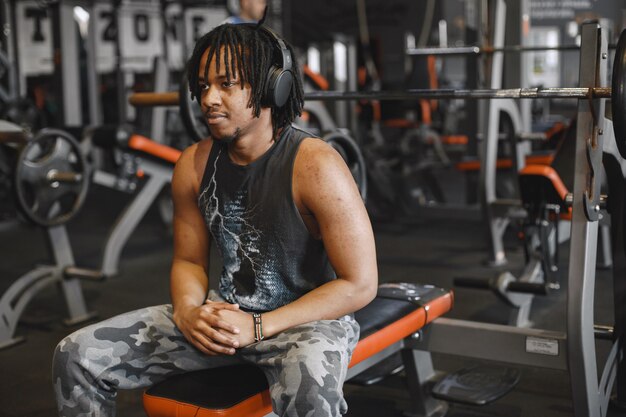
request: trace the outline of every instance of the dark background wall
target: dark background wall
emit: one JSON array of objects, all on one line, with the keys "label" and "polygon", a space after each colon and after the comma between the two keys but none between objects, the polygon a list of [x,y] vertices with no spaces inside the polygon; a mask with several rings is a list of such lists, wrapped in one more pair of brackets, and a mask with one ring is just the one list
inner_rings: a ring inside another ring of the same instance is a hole
[{"label": "dark background wall", "polygon": [[[368,28],[370,33],[372,53],[379,67],[383,83],[387,85],[395,85],[402,84],[404,79],[404,62],[405,32],[411,32],[416,33],[421,29],[426,1],[386,0],[367,0],[366,5]],[[351,37],[358,42],[359,29],[358,25],[356,1],[319,0],[314,2],[297,2],[297,7],[292,3],[291,10],[291,42],[300,47],[306,47],[309,43],[314,42],[321,44],[331,44],[335,34],[343,34]]]}]

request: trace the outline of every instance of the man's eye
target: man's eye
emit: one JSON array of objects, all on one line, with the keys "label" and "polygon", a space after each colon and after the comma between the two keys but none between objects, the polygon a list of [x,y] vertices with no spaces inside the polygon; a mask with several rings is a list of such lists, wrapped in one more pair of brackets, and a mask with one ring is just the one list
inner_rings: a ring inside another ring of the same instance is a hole
[{"label": "man's eye", "polygon": [[207,89],[208,89],[208,85],[206,84],[199,84],[199,90],[203,91]]},{"label": "man's eye", "polygon": [[231,87],[235,85],[236,83],[237,82],[230,80],[232,81],[226,81],[222,83],[222,86],[228,88],[226,87]]}]

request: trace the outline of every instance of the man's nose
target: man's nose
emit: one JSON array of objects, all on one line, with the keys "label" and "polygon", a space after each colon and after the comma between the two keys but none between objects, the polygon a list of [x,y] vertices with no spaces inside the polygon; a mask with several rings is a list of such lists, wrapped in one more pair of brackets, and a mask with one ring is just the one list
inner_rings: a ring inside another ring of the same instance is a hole
[{"label": "man's nose", "polygon": [[202,97],[203,103],[205,106],[209,107],[213,107],[221,104],[221,97],[217,88],[213,87],[208,87],[205,91]]}]

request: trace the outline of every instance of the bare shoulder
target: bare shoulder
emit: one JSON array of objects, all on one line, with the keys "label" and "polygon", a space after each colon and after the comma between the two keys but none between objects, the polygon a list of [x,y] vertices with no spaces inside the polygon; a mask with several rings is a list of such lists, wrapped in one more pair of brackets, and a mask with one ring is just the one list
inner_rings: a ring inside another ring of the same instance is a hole
[{"label": "bare shoulder", "polygon": [[182,181],[183,179],[186,184],[191,184],[197,193],[206,165],[207,161],[212,145],[212,140],[208,139],[205,139],[186,148],[182,153],[177,163],[174,171],[173,182],[174,187]]},{"label": "bare shoulder", "polygon": [[294,164],[294,196],[296,201],[300,200],[309,210],[315,211],[315,205],[328,203],[332,200],[360,200],[359,193],[351,173],[342,157],[335,149],[319,138],[305,138],[301,144]]},{"label": "bare shoulder", "polygon": [[328,144],[319,138],[310,137],[303,140],[299,148],[295,163],[295,169],[309,175],[324,169],[334,165],[346,165],[337,151]]}]

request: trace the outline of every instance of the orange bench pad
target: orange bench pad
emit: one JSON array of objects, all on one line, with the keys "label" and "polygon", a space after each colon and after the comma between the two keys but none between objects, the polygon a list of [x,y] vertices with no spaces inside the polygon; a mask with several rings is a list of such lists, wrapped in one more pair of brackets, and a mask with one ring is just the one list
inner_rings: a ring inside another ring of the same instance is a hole
[{"label": "orange bench pad", "polygon": [[[544,165],[550,165],[554,158],[554,156],[550,154],[546,155],[530,155],[525,158],[525,164]],[[464,161],[458,162],[455,166],[457,170],[462,171],[478,171],[481,166],[481,160],[470,160],[468,161]],[[511,159],[498,159],[496,162],[496,169],[509,169],[513,167],[513,163]]]},{"label": "orange bench pad", "polygon": [[552,167],[543,165],[528,165],[520,171],[520,175],[534,175],[548,178],[550,180],[561,199],[565,200],[568,193],[568,189],[564,184],[558,174]]},{"label": "orange bench pad", "polygon": [[182,153],[180,150],[161,144],[141,135],[133,134],[128,142],[128,147],[131,149],[149,154],[161,159],[168,161],[174,164],[176,163]]},{"label": "orange bench pad", "polygon": [[453,293],[450,292],[445,295],[438,298],[428,303],[423,307],[418,309],[378,331],[359,341],[353,353],[349,367],[353,366],[393,344],[407,337],[423,327],[437,317],[441,316],[452,308],[453,302]]},{"label": "orange bench pad", "polygon": [[529,165],[549,165],[553,162],[554,158],[554,154],[550,153],[551,154],[544,154],[530,155],[525,158],[526,164]]},{"label": "orange bench pad", "polygon": [[303,71],[304,75],[308,77],[318,88],[325,91],[329,90],[330,86],[329,81],[325,77],[318,73],[312,70],[308,65],[303,65]]},{"label": "orange bench pad", "polygon": [[167,398],[157,397],[144,393],[143,398],[144,408],[147,414],[152,417],[218,417],[222,416],[235,417],[262,417],[272,412],[271,398],[270,397],[269,390],[265,390],[248,398],[236,405],[227,409],[207,409],[187,403],[177,401]]},{"label": "orange bench pad", "polygon": [[[462,171],[476,171],[480,170],[481,164],[480,160],[472,160],[468,161],[464,161],[458,162],[455,166],[457,170]],[[513,165],[511,159],[498,159],[496,162],[496,169],[505,169],[512,168]]]},{"label": "orange bench pad", "polygon": [[[567,188],[556,171],[551,166],[541,165],[528,165],[520,171],[520,175],[532,175],[544,177],[549,179],[554,187],[554,188],[562,200],[565,200],[568,193],[569,192]],[[571,221],[572,217],[572,210],[570,206],[567,212],[560,213],[559,218],[563,220],[567,220]]]}]

